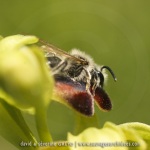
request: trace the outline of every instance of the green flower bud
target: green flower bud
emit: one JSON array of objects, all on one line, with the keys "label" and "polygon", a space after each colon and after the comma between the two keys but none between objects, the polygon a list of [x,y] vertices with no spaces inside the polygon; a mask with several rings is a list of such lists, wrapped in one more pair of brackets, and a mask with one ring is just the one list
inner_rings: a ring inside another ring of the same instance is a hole
[{"label": "green flower bud", "polygon": [[2,39],[0,42],[0,54],[1,52],[0,59],[0,80],[1,94],[0,96],[3,98],[9,103],[14,106],[23,109],[28,109],[32,107],[36,107],[42,103],[46,106],[49,102],[51,97],[53,86],[53,80],[47,66],[46,65],[46,61],[39,47],[32,44],[37,43],[38,39],[34,36],[13,35],[15,36],[10,36]]}]

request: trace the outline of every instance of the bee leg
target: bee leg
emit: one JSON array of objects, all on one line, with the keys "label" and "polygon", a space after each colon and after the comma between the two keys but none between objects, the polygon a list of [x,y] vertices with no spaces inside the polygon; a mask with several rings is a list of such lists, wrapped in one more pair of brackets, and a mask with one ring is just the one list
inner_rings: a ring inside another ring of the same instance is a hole
[{"label": "bee leg", "polygon": [[98,86],[100,81],[98,80],[98,76],[97,72],[94,72],[93,75],[93,79],[92,83],[93,83],[91,90],[92,95],[95,96],[95,91]]},{"label": "bee leg", "polygon": [[90,84],[91,80],[91,74],[86,70],[87,69],[83,67],[84,70],[86,74],[87,79],[86,77],[87,81],[86,82],[86,90],[89,91],[90,90],[91,82]]},{"label": "bee leg", "polygon": [[92,87],[92,95],[95,96],[95,91],[97,87],[97,85],[96,81],[97,83],[96,78]]},{"label": "bee leg", "polygon": [[60,65],[58,65],[52,69],[52,73],[55,74],[56,74],[63,71],[67,65],[67,61],[65,60],[62,61],[58,64]]}]

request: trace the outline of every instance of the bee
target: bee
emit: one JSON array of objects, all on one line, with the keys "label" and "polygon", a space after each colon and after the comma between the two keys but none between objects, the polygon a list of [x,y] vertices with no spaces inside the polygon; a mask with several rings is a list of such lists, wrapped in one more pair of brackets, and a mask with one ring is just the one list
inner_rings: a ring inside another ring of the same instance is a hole
[{"label": "bee", "polygon": [[116,82],[117,79],[110,67],[106,66],[100,66],[94,63],[93,59],[88,55],[81,51],[76,49],[71,50],[70,54],[48,43],[41,40],[40,43],[41,47],[44,52],[45,56],[47,60],[47,63],[51,70],[55,80],[55,85],[54,92],[57,96],[62,98],[64,102],[65,103],[74,109],[78,112],[86,116],[92,116],[94,113],[94,101],[95,101],[99,108],[105,111],[108,111],[112,109],[112,104],[110,99],[108,95],[103,88],[106,77],[107,76],[104,70],[108,70]]}]

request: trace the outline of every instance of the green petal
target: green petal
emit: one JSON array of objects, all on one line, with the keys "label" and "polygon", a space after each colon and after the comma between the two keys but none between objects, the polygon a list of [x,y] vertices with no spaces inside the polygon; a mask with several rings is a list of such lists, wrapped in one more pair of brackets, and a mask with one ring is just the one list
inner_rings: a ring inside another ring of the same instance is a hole
[{"label": "green petal", "polygon": [[[150,126],[142,123],[136,122],[132,123],[127,123],[119,125],[124,131],[127,137],[127,140],[137,141],[140,145],[139,149],[143,150],[149,147],[150,147]],[[134,133],[129,133],[132,132]]]},{"label": "green petal", "polygon": [[13,51],[18,51],[18,49],[27,44],[33,44],[37,42],[38,42],[38,38],[34,36],[30,36],[18,35],[12,35],[14,36],[10,36],[3,38],[0,42],[0,49],[1,53],[7,53]]},{"label": "green petal", "polygon": [[117,147],[109,144],[114,143],[114,145],[117,141],[120,142],[125,142],[125,137],[121,129],[116,126],[115,125],[111,123],[107,123],[102,129],[92,128],[88,128],[81,133],[79,135],[75,136],[70,133],[68,135],[68,142],[70,142],[74,143],[74,146],[69,148],[72,150],[75,150],[77,146],[77,149],[80,150],[99,150],[104,149],[107,150],[118,150],[118,149],[119,148],[119,150],[125,150],[129,149],[126,147]]}]

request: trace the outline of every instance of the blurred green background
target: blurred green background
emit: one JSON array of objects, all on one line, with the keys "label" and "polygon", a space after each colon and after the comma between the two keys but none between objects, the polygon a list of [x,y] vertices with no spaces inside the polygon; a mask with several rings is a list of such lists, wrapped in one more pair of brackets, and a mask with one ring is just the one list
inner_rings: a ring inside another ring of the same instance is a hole
[{"label": "blurred green background", "polygon": [[[124,1],[116,0],[61,0],[28,0],[24,1],[18,0],[0,0],[0,34],[6,36],[16,34],[33,34],[51,43],[64,50],[68,51],[72,48],[78,48],[92,56],[97,64],[102,64],[110,66],[113,69],[119,81],[115,83],[111,77],[109,78],[105,89],[109,94],[112,100],[113,105],[113,109],[110,113],[105,113],[101,111],[100,112],[96,106],[96,112],[98,116],[100,126],[103,126],[104,122],[111,121],[117,124],[128,122],[141,122],[150,124],[150,64],[149,60],[150,52],[150,1],[146,0],[145,1],[139,0],[128,0]],[[65,139],[67,131],[72,131],[73,129],[75,114],[72,110],[56,102],[52,102],[48,109],[49,126],[55,140]],[[29,125],[36,134],[33,117],[28,115],[24,114],[27,120]],[[5,141],[2,137],[0,141],[1,146],[12,150],[13,146]]]}]

